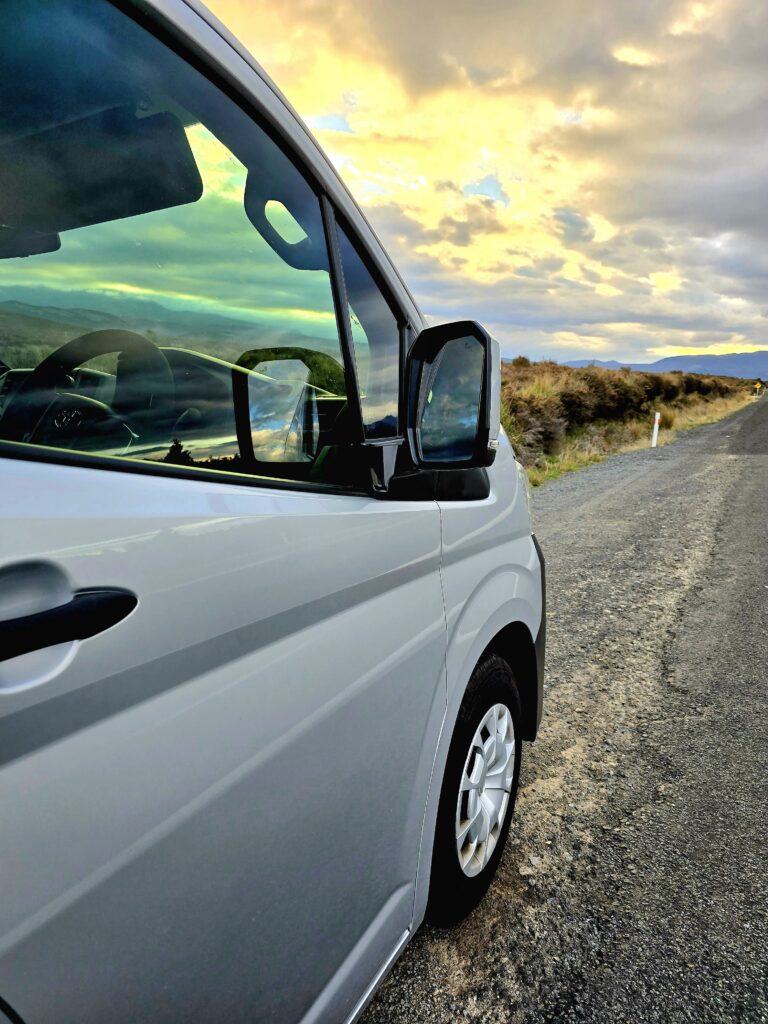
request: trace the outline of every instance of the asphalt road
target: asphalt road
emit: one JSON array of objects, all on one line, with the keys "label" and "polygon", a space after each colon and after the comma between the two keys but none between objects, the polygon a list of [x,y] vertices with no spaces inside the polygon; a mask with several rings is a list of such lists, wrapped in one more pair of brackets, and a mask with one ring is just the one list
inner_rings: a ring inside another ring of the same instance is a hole
[{"label": "asphalt road", "polygon": [[367,1024],[480,1021],[486,1024],[738,1022],[768,1022],[768,399],[764,398],[719,424],[696,429],[668,447],[622,455],[542,487],[534,496],[535,526],[547,557],[550,608],[545,716],[538,742],[524,749],[521,789],[513,827],[497,881],[476,914],[453,932],[421,929],[362,1020]]}]

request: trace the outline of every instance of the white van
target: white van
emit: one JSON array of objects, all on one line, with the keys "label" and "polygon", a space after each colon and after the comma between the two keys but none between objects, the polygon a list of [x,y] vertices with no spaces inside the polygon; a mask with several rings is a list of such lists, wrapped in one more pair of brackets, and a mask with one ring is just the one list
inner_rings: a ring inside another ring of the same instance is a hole
[{"label": "white van", "polygon": [[0,107],[0,1019],[27,1024],[342,1022],[354,1020],[424,917],[445,925],[478,904],[498,867],[513,812],[523,740],[534,740],[541,714],[544,649],[544,569],[529,517],[527,479],[499,425],[499,346],[474,321],[429,327],[367,222],[308,131],[251,57],[203,7],[189,0],[6,0],[0,7],[0,76],[10,103]]}]

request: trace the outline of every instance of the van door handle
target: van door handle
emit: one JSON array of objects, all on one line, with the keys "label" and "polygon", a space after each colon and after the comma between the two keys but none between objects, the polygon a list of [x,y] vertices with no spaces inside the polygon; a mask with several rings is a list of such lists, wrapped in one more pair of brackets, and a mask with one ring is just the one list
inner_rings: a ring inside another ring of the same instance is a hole
[{"label": "van door handle", "polygon": [[0,661],[8,660],[41,649],[68,642],[90,638],[116,624],[133,611],[139,600],[129,591],[118,588],[95,588],[76,591],[68,603],[40,612],[7,620],[0,621]]}]

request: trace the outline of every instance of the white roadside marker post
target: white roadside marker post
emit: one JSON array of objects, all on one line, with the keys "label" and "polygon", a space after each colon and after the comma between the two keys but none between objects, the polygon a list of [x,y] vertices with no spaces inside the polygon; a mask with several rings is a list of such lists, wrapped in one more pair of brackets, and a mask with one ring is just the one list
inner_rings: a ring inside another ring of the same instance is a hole
[{"label": "white roadside marker post", "polygon": [[651,444],[652,449],[653,448],[657,447],[658,438],[660,423],[660,419],[661,415],[658,410],[655,414],[654,421]]}]

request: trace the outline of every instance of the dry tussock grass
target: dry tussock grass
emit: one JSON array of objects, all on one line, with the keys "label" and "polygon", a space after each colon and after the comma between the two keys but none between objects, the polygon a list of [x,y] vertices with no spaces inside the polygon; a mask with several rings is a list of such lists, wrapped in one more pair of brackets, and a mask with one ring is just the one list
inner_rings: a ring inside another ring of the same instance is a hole
[{"label": "dry tussock grass", "polygon": [[661,411],[660,444],[669,443],[680,430],[720,419],[750,401],[748,383],[731,378],[682,373],[652,373],[591,367],[575,369],[550,362],[531,364],[525,359],[503,366],[502,422],[534,485],[599,460],[611,453],[649,445],[654,411]]}]

